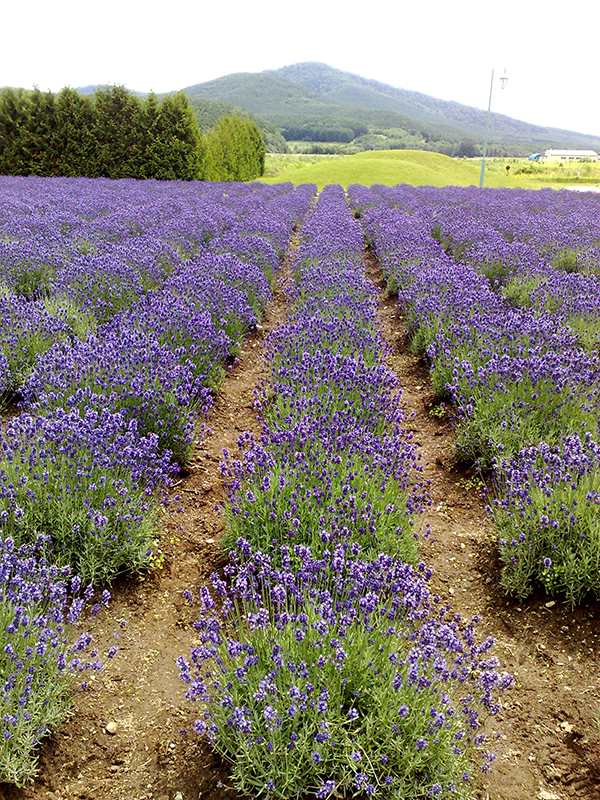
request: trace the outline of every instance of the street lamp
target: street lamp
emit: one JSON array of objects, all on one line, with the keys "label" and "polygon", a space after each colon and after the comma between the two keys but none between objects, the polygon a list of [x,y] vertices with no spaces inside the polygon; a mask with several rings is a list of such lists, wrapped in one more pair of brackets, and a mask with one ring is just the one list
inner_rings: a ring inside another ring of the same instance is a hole
[{"label": "street lamp", "polygon": [[[485,168],[486,157],[488,138],[492,94],[494,79],[494,70],[492,70],[491,77],[489,100],[487,113],[485,135],[480,175],[479,188],[483,188]],[[504,74],[500,77],[501,89],[505,88],[509,78],[506,75],[506,69],[504,69]]]}]

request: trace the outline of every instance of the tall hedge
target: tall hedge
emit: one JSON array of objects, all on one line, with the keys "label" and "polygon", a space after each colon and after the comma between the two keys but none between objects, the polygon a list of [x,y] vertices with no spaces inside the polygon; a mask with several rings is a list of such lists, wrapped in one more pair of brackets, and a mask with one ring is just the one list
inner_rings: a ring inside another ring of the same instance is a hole
[{"label": "tall hedge", "polygon": [[9,175],[74,176],[171,180],[225,180],[247,181],[258,177],[264,173],[265,144],[255,122],[234,116],[224,117],[206,137],[202,135],[186,95],[182,92],[165,96],[161,101],[151,92],[144,101],[120,85],[98,89],[93,98],[81,95],[72,88],[63,88],[58,95],[46,92],[7,88],[0,91],[0,173]]}]

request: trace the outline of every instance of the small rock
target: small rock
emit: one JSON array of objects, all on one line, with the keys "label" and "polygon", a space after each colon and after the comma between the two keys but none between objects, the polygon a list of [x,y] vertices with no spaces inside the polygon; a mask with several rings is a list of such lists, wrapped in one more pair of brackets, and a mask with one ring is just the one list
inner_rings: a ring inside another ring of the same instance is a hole
[{"label": "small rock", "polygon": [[561,800],[560,796],[554,792],[541,789],[538,795],[538,800]]},{"label": "small rock", "polygon": [[182,792],[179,791],[175,793],[173,800],[184,800],[184,798]]},{"label": "small rock", "polygon": [[208,538],[204,541],[208,544],[212,544],[214,543],[214,539],[212,538]]},{"label": "small rock", "polygon": [[572,733],[573,731],[573,725],[566,721],[562,721],[559,725],[564,731],[568,733]]},{"label": "small rock", "polygon": [[554,601],[550,601],[545,604],[545,607],[550,609],[556,605],[556,602]]},{"label": "small rock", "polygon": [[115,721],[112,721],[108,722],[105,728],[106,733],[113,735],[118,731],[118,725]]}]

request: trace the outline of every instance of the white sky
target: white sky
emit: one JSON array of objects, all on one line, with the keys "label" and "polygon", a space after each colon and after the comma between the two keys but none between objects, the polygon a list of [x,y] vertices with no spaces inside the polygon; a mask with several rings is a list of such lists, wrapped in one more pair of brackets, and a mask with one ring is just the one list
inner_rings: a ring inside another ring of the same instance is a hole
[{"label": "white sky", "polygon": [[303,61],[318,61],[399,87],[486,109],[492,68],[498,77],[506,69],[509,81],[505,91],[495,84],[491,110],[526,121],[600,136],[600,70],[596,42],[600,23],[600,2],[584,0],[554,11],[548,2],[516,0],[483,4],[477,0],[410,0],[357,0],[356,10],[338,0],[307,0],[287,4],[284,0],[172,0],[159,6],[137,0],[104,0],[98,4],[71,0],[32,0],[26,3],[6,3],[1,14],[3,33],[0,54],[0,84],[57,91],[66,85],[74,87],[102,83],[120,83],[132,90],[164,92],[174,90],[236,72],[257,72]]}]

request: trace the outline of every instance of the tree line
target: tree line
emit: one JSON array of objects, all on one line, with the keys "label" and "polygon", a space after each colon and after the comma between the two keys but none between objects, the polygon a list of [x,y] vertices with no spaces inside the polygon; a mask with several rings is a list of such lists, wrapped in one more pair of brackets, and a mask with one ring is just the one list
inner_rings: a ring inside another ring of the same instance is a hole
[{"label": "tree line", "polygon": [[280,130],[286,140],[292,140],[312,142],[334,142],[349,143],[357,137],[368,133],[368,128],[366,124],[350,120],[330,118],[300,118],[290,121],[281,126]]},{"label": "tree line", "polygon": [[223,116],[211,131],[203,135],[186,96],[182,91],[159,99],[153,92],[142,99],[122,86],[98,88],[94,96],[83,95],[67,86],[57,93],[6,88],[0,92],[0,174],[13,175],[70,176],[172,180],[188,180],[245,181],[257,178],[264,173],[265,145],[259,129],[253,121],[235,116]]}]

